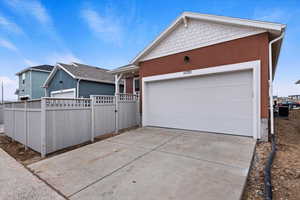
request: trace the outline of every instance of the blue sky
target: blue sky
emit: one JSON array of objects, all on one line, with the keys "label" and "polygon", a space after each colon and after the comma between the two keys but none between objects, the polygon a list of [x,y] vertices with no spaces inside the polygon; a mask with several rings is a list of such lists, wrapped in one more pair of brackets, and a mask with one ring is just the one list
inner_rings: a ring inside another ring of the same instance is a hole
[{"label": "blue sky", "polygon": [[284,23],[288,26],[275,79],[274,93],[279,95],[300,94],[300,86],[296,86],[294,82],[300,79],[300,63],[298,58],[300,50],[300,0],[256,1],[227,0],[225,1],[177,0],[152,1],[132,0],[24,0],[0,0],[0,79],[4,80],[5,86],[5,98],[10,99],[14,98],[13,93],[17,85],[15,73],[28,66],[42,64],[54,64],[58,62],[67,62],[76,61],[110,69],[127,64],[141,50],[147,45],[183,11],[190,11],[204,13]]}]

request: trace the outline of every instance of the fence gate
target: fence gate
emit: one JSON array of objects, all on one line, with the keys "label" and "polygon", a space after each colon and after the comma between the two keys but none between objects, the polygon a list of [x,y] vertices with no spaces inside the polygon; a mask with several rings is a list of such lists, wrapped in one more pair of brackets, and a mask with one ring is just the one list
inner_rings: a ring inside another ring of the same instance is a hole
[{"label": "fence gate", "polygon": [[95,95],[91,96],[92,102],[92,132],[95,137],[107,133],[117,132],[121,129],[123,129],[139,125],[140,123],[139,100],[138,95],[128,94],[119,94],[115,96],[109,95]]}]

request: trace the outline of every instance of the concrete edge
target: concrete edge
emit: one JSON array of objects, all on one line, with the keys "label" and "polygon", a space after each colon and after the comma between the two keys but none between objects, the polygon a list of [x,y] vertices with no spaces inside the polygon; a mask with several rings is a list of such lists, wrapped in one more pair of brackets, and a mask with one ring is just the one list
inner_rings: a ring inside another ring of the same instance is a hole
[{"label": "concrete edge", "polygon": [[253,167],[253,163],[255,156],[255,155],[257,144],[257,142],[259,141],[255,140],[255,144],[252,152],[252,157],[250,162],[250,166],[249,166],[245,181],[244,180],[242,191],[240,195],[240,198],[239,199],[241,200],[245,191],[245,187],[246,188],[249,175],[249,174]]},{"label": "concrete edge", "polygon": [[0,151],[1,151],[7,155],[5,156],[7,156],[11,159],[15,161],[20,167],[22,167],[32,175],[37,178],[53,191],[59,196],[60,196],[65,199],[68,200],[68,198],[55,188],[52,186],[47,182],[41,178],[31,170],[25,165],[19,162],[13,157],[11,155],[1,148],[0,147]]}]

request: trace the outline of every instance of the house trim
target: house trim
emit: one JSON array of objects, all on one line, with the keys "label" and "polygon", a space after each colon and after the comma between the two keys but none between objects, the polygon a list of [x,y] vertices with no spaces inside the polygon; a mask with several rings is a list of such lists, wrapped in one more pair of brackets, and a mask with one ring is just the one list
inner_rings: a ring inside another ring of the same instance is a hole
[{"label": "house trim", "polygon": [[76,88],[69,88],[71,89],[66,89],[62,90],[52,91],[50,94],[51,97],[52,95],[53,94],[57,94],[67,92],[74,92],[74,98],[76,98]]},{"label": "house trim", "polygon": [[58,64],[57,65],[67,73],[73,78],[76,79],[76,77],[62,66],[63,65]]},{"label": "house trim", "polygon": [[37,69],[29,67],[15,74],[17,75],[17,76],[28,71],[33,71],[44,72],[49,73],[52,71]]},{"label": "house trim", "polygon": [[32,77],[32,71],[30,71],[29,75],[30,73],[30,98],[32,98],[32,86],[33,88],[32,82],[33,84]]},{"label": "house trim", "polygon": [[160,75],[156,75],[142,78],[142,122],[144,127],[147,121],[145,113],[147,112],[146,104],[147,100],[145,89],[146,84],[149,82],[165,80],[176,79],[197,76],[215,74],[227,72],[230,72],[246,70],[252,70],[253,78],[253,132],[254,130],[253,137],[255,139],[261,138],[261,132],[260,128],[261,122],[261,105],[260,107],[261,101],[260,95],[261,87],[260,76],[260,72],[261,64],[259,59],[254,61],[246,62],[219,66],[201,69],[192,70],[172,73]]},{"label": "house trim", "polygon": [[47,88],[50,81],[50,79],[51,81],[54,76],[57,70],[57,66],[56,65],[49,75],[42,87],[45,88]]},{"label": "house trim", "polygon": [[137,92],[135,90],[135,80],[140,80],[140,78],[138,77],[134,77],[133,80],[133,94],[137,94]]}]

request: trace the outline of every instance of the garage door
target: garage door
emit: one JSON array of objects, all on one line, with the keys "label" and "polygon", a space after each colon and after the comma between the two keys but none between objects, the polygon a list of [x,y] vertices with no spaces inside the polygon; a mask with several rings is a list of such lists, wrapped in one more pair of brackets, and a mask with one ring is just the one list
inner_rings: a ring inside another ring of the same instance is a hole
[{"label": "garage door", "polygon": [[75,89],[73,90],[72,88],[71,90],[67,90],[55,91],[51,92],[51,97],[62,98],[75,98]]},{"label": "garage door", "polygon": [[146,82],[145,87],[145,102],[144,125],[203,131],[249,136],[253,136],[253,104],[252,100],[253,96],[252,89],[252,71],[251,70],[241,71],[202,76],[197,76],[185,78],[150,82]]}]

